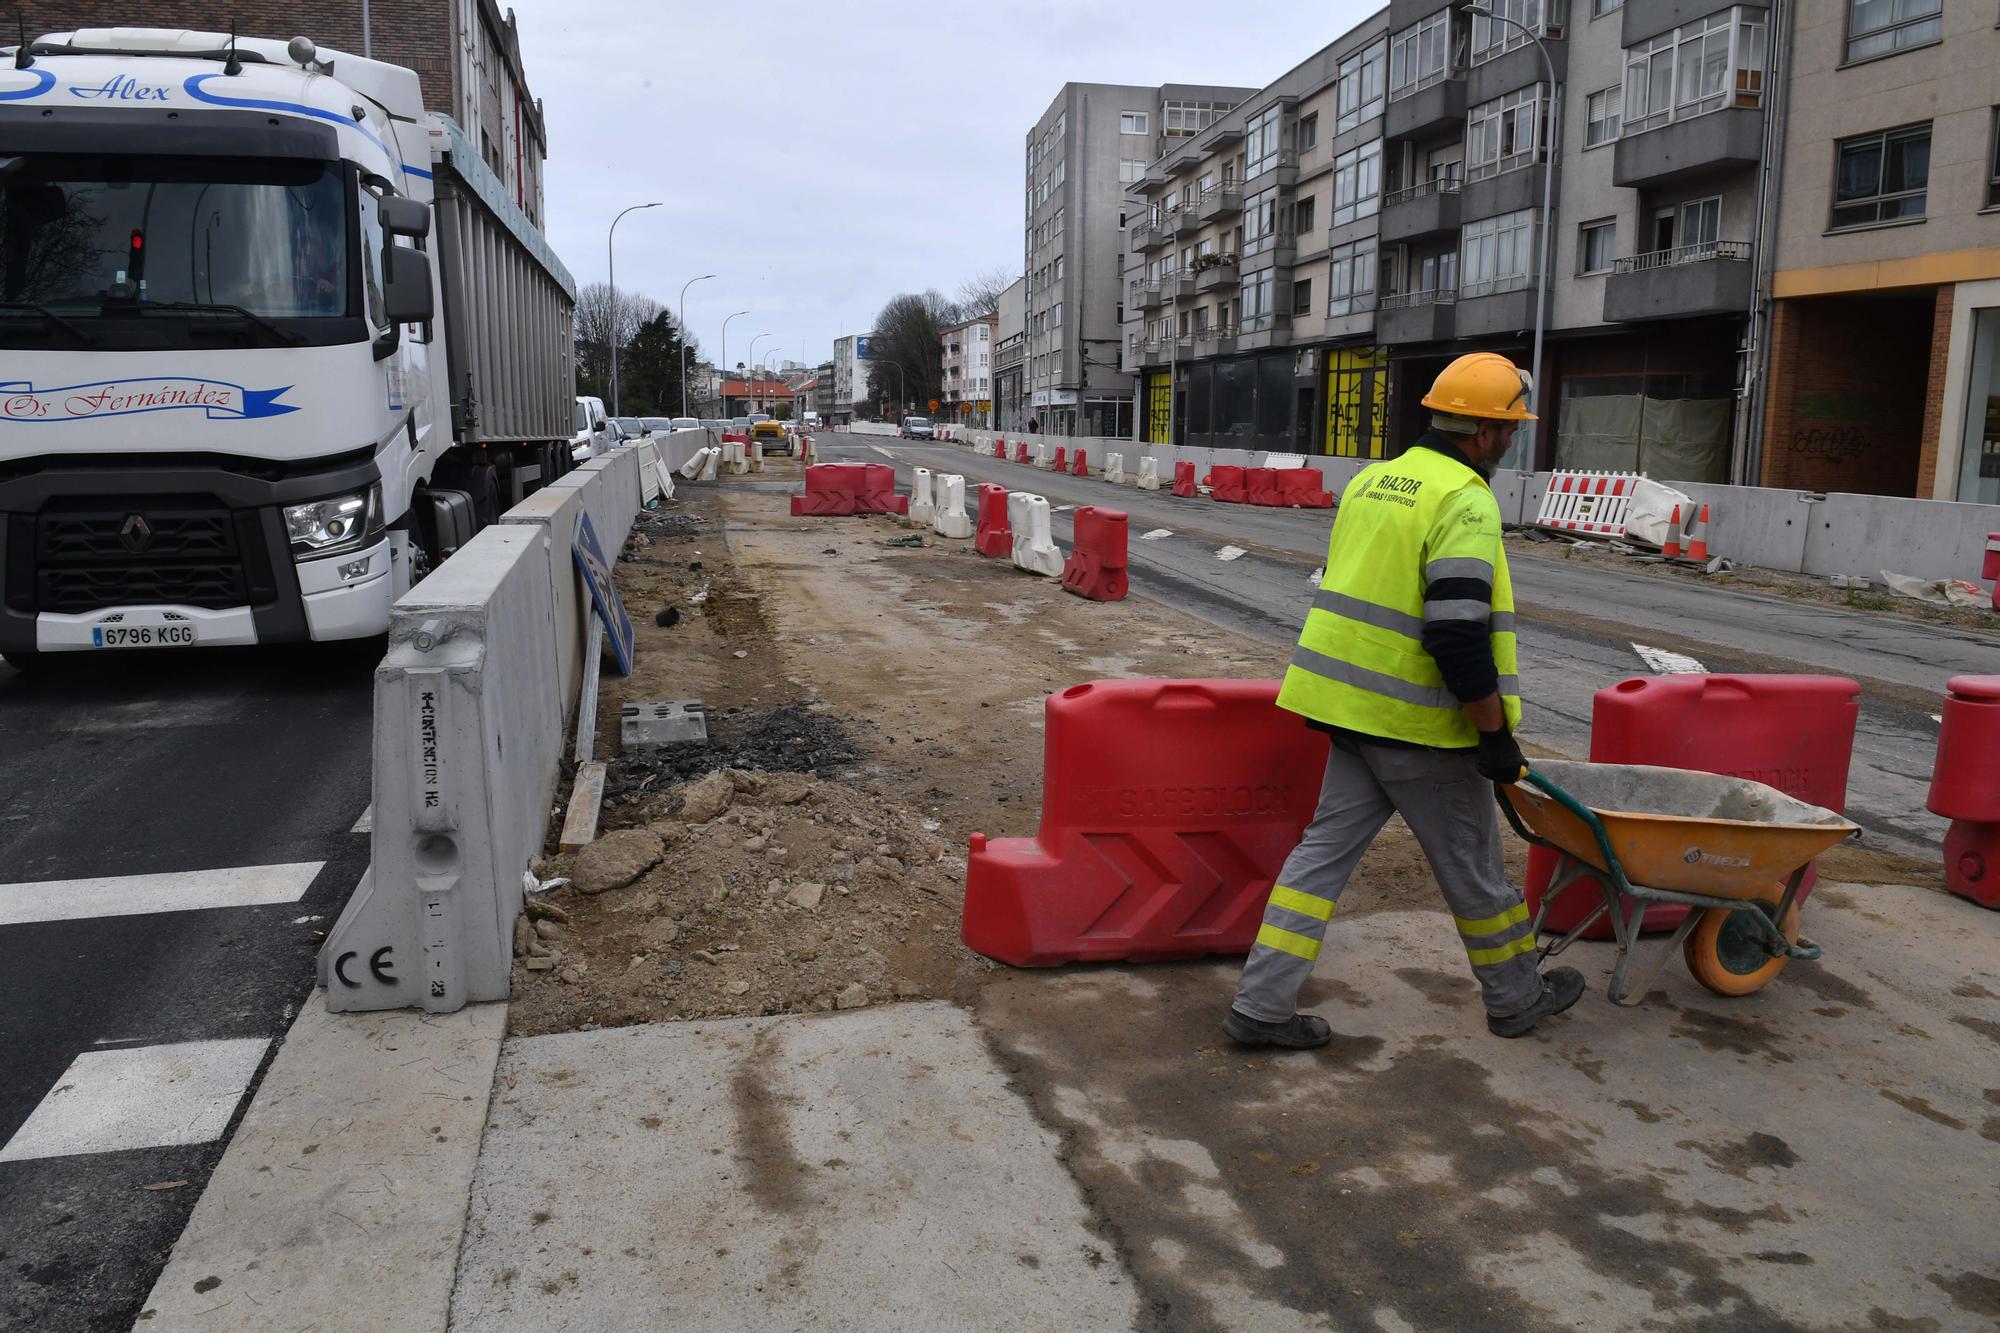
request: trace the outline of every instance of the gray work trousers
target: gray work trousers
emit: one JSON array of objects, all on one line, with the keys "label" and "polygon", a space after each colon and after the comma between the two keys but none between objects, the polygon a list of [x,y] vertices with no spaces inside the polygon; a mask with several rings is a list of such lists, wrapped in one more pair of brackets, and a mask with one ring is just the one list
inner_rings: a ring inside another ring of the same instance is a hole
[{"label": "gray work trousers", "polygon": [[1520,1013],[1540,998],[1541,986],[1530,914],[1520,894],[1505,879],[1499,821],[1491,784],[1477,773],[1472,752],[1388,747],[1340,738],[1331,747],[1317,811],[1281,870],[1239,983],[1234,1008],[1255,1019],[1279,1023],[1294,1015],[1298,992],[1314,968],[1329,920],[1354,868],[1393,812],[1403,816],[1430,863],[1482,989],[1488,1013],[1504,1016]]}]

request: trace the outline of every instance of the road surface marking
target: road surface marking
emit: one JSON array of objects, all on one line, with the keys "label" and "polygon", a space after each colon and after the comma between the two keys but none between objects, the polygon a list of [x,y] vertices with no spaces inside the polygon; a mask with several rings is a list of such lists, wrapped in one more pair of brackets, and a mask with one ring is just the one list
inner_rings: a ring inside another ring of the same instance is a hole
[{"label": "road surface marking", "polygon": [[1247,553],[1244,549],[1231,546],[1224,546],[1216,551],[1216,559],[1223,561],[1234,561]]},{"label": "road surface marking", "polygon": [[0,1153],[0,1163],[125,1150],[206,1143],[220,1137],[270,1044],[266,1038],[242,1038],[93,1051],[80,1053]]},{"label": "road surface marking", "polygon": [[896,457],[891,451],[881,446],[872,444],[868,447],[885,458],[895,461]]},{"label": "road surface marking", "polygon": [[365,808],[352,827],[350,832],[359,834],[360,833],[372,833],[372,804]]},{"label": "road surface marking", "polygon": [[1707,669],[1700,661],[1684,654],[1636,643],[1631,644],[1634,650],[1655,674],[1707,674]]},{"label": "road surface marking", "polygon": [[0,926],[102,917],[297,902],[325,863],[317,861],[276,865],[9,884],[0,885]]},{"label": "road surface marking", "polygon": [[1139,540],[1159,540],[1173,535],[1173,531],[1165,528],[1156,528],[1140,534]]},{"label": "road surface marking", "polygon": [[1930,716],[1934,723],[1941,725],[1942,723],[1942,714],[1931,714]]}]

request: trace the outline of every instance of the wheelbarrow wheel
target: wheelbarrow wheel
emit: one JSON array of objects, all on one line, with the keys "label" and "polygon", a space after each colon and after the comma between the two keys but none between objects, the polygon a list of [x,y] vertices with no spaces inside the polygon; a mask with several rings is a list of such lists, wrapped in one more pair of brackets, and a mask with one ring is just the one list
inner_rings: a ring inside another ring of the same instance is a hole
[{"label": "wheelbarrow wheel", "polygon": [[[1698,982],[1713,993],[1729,997],[1747,996],[1766,986],[1783,970],[1790,957],[1770,954],[1765,934],[1744,918],[1746,910],[1762,911],[1767,920],[1774,920],[1785,886],[1773,883],[1766,886],[1744,909],[1706,909],[1685,941],[1684,954],[1689,970]],[[1794,905],[1778,928],[1789,942],[1798,942],[1798,910]]]}]

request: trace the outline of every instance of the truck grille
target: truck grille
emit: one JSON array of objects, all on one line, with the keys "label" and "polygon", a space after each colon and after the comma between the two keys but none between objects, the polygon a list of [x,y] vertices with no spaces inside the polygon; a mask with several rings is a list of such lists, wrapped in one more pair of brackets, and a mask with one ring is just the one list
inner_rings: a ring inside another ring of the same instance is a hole
[{"label": "truck grille", "polygon": [[177,603],[219,610],[267,600],[268,566],[254,512],[234,512],[220,506],[167,502],[142,502],[116,508],[49,508],[33,518],[34,610],[75,614],[123,604]]}]

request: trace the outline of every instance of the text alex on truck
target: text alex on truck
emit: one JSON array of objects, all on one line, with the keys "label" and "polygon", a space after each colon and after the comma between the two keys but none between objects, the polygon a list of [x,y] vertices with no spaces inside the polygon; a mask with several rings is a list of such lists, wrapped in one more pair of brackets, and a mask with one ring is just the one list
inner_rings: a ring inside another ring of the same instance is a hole
[{"label": "text alex on truck", "polygon": [[576,408],[569,343],[574,281],[450,118],[425,112],[415,72],[311,44],[182,31],[106,28],[41,37],[0,66],[0,655],[19,668],[66,650],[353,639],[385,632],[393,599],[513,502],[571,467]]}]

